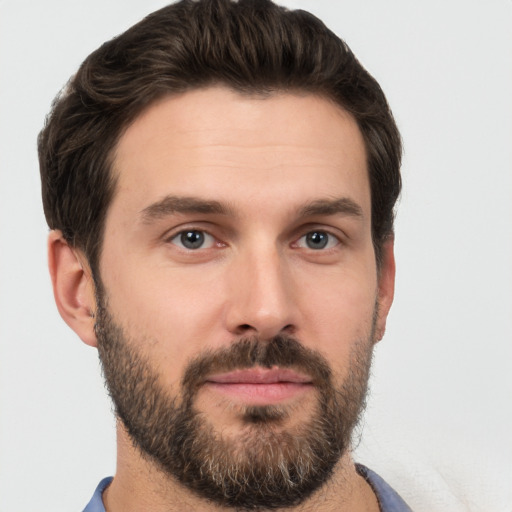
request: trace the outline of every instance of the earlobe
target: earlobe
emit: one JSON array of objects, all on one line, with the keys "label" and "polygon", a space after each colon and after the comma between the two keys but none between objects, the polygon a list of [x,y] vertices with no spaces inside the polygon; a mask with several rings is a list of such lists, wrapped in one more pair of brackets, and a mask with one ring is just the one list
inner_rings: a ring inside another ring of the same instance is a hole
[{"label": "earlobe", "polygon": [[71,247],[66,241],[60,231],[55,230],[50,232],[48,240],[48,262],[56,304],[60,314],[66,323],[76,332],[83,342],[91,346],[98,346],[94,330],[96,304],[94,290],[94,284],[90,270],[85,258],[78,250]]},{"label": "earlobe", "polygon": [[375,342],[379,341],[383,338],[386,328],[386,321],[394,298],[395,276],[394,239],[391,237],[384,242],[382,249],[382,260],[378,275],[378,306],[375,335]]}]

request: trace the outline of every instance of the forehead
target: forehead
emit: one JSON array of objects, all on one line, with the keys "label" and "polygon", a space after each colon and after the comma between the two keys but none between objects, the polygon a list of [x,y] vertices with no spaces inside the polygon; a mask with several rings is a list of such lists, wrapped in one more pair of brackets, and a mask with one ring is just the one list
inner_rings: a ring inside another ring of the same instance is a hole
[{"label": "forehead", "polygon": [[113,208],[122,203],[123,207],[140,211],[153,201],[166,195],[202,196],[235,204],[249,199],[282,202],[290,201],[302,202],[333,195],[354,196],[364,209],[369,208],[369,188],[364,141],[353,117],[329,100],[314,94],[277,93],[267,96],[244,95],[224,87],[212,87],[165,98],[154,104],[139,116],[120,138],[115,154],[114,169],[118,182]]}]

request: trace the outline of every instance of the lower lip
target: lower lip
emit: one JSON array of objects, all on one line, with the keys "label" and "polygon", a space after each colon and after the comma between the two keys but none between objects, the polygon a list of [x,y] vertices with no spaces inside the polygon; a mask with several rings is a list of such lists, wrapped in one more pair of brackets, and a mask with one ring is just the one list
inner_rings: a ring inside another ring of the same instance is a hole
[{"label": "lower lip", "polygon": [[215,392],[224,395],[241,402],[252,405],[268,405],[277,404],[295,397],[312,389],[312,384],[308,383],[295,383],[289,382],[267,383],[225,383],[207,382],[206,387]]}]

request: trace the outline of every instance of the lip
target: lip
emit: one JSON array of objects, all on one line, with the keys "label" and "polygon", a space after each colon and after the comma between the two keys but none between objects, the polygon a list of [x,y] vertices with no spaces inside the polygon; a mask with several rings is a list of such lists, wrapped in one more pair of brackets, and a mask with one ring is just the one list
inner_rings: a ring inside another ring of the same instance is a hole
[{"label": "lip", "polygon": [[251,368],[213,375],[207,378],[204,385],[212,391],[228,397],[234,401],[250,405],[269,405],[281,403],[291,399],[311,389],[312,385],[311,377],[291,369],[275,368],[268,369],[264,368]]},{"label": "lip", "polygon": [[294,383],[299,384],[304,384],[311,383],[312,379],[306,375],[291,369],[275,367],[269,369],[265,368],[257,367],[256,368],[242,369],[220,374],[216,374],[207,378],[207,382],[211,382],[221,384],[233,384],[237,383],[256,384]]}]

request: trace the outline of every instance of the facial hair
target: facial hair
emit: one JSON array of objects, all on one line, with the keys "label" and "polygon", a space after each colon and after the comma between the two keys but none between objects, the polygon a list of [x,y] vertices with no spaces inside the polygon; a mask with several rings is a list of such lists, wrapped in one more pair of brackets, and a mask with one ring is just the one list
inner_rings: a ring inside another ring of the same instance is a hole
[{"label": "facial hair", "polygon": [[[114,320],[105,306],[98,301],[96,332],[104,377],[118,417],[124,425],[135,446],[170,478],[178,482],[200,497],[216,504],[241,510],[271,509],[299,505],[329,480],[337,463],[350,447],[351,434],[364,408],[373,346],[373,328],[367,340],[355,342],[348,366],[350,372],[343,382],[334,385],[332,371],[326,359],[317,352],[305,347],[293,337],[281,335],[265,341],[255,338],[242,338],[223,349],[204,351],[188,364],[184,372],[179,394],[173,396],[161,385],[158,373],[145,355]],[[268,368],[276,366],[302,372],[311,377],[317,396],[314,409],[307,420],[285,429],[282,425],[295,412],[289,407],[277,405],[242,407],[241,418],[243,426],[236,436],[217,431],[205,415],[195,407],[196,397],[207,377],[212,374],[256,367]]]}]

